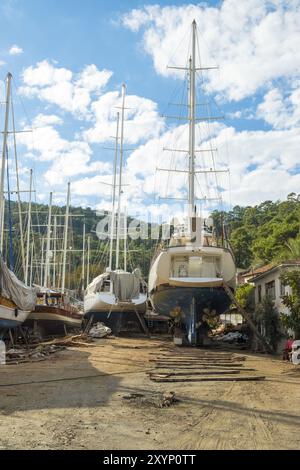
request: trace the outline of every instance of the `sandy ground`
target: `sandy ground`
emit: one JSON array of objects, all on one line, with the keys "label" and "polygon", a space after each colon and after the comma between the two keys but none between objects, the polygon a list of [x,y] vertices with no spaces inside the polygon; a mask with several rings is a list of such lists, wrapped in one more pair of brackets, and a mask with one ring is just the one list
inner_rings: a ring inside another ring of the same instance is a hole
[{"label": "sandy ground", "polygon": [[[251,382],[204,382],[167,384],[152,382],[146,373],[154,366],[149,360],[166,345],[166,340],[137,338],[101,339],[89,347],[73,348],[60,352],[41,362],[0,366],[0,448],[9,449],[300,449],[300,369],[277,358],[246,353],[245,367],[254,367],[258,373],[266,376],[265,381]],[[172,389],[181,401],[168,408],[159,408],[151,404],[151,400]],[[140,393],[149,398],[149,402],[142,403],[124,399],[129,393]]]}]

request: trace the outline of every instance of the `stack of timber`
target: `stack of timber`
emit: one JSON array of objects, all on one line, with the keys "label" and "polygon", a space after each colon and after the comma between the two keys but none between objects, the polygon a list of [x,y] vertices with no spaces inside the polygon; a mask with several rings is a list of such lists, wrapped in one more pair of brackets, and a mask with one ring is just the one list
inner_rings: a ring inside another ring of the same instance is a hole
[{"label": "stack of timber", "polygon": [[266,377],[257,374],[255,369],[244,367],[245,356],[241,356],[228,352],[217,352],[201,350],[193,350],[186,348],[180,348],[180,350],[169,349],[149,361],[154,363],[154,368],[149,372],[149,376],[152,381],[159,382],[191,382],[214,381],[253,381],[262,380]]}]

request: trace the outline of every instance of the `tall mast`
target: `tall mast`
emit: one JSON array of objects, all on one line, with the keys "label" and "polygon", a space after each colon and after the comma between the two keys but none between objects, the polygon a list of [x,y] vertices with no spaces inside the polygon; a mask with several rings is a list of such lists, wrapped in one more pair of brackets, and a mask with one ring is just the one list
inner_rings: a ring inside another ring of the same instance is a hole
[{"label": "tall mast", "polygon": [[25,278],[25,283],[27,286],[28,281],[29,267],[29,257],[30,241],[31,221],[31,203],[32,183],[32,177],[33,171],[31,168],[30,173],[30,179],[29,198],[28,214],[27,233],[26,253]]},{"label": "tall mast", "polygon": [[55,214],[54,219],[54,224],[53,243],[53,259],[52,284],[53,287],[56,287],[56,247],[57,229],[57,217]]},{"label": "tall mast", "polygon": [[11,73],[8,73],[6,79],[6,85],[5,118],[3,137],[2,157],[2,161],[0,179],[0,215],[1,213],[0,222],[0,234],[3,230],[3,225],[4,221],[2,219],[4,200],[4,181],[5,177],[6,159],[6,154],[8,135],[9,113],[10,102],[11,82],[12,77]]},{"label": "tall mast", "polygon": [[196,95],[196,85],[195,76],[196,70],[195,61],[196,39],[196,22],[197,21],[193,20],[192,27],[192,52],[191,56],[189,60],[189,175],[188,194],[189,214],[190,216],[195,215],[195,117]]},{"label": "tall mast", "polygon": [[50,261],[50,247],[51,227],[52,207],[52,198],[53,194],[51,191],[50,193],[49,207],[48,216],[47,232],[46,251],[45,261],[44,282],[44,287],[48,288],[48,281],[50,277],[50,271],[49,267]]},{"label": "tall mast", "polygon": [[33,276],[33,265],[34,249],[34,243],[32,240],[31,244],[31,248],[30,265],[30,286],[32,286]]},{"label": "tall mast", "polygon": [[127,271],[127,211],[124,211],[124,271]]},{"label": "tall mast", "polygon": [[44,237],[42,237],[41,242],[41,259],[40,276],[40,286],[43,286],[43,275],[44,259]]},{"label": "tall mast", "polygon": [[2,213],[1,215],[0,213],[1,221],[1,225],[0,242],[0,250],[1,254],[3,252],[4,238],[4,230],[5,212],[5,199],[3,194],[2,200],[3,198]]},{"label": "tall mast", "polygon": [[119,258],[120,244],[121,226],[120,228],[121,222],[121,205],[122,183],[122,177],[123,155],[123,151],[124,129],[124,121],[125,101],[126,87],[124,83],[122,86],[122,97],[121,120],[121,125],[120,148],[120,154],[119,173],[118,196],[118,218],[117,229],[116,252],[116,269],[119,269]]},{"label": "tall mast", "polygon": [[82,271],[81,275],[82,281],[82,287],[84,290],[85,280],[85,257],[86,257],[85,253],[86,229],[86,225],[84,221],[83,228],[83,235],[82,252]]},{"label": "tall mast", "polygon": [[116,188],[116,172],[117,168],[118,150],[119,144],[118,146],[119,138],[119,122],[120,114],[118,111],[117,116],[117,124],[115,142],[115,153],[114,157],[113,174],[113,180],[112,199],[111,218],[110,243],[109,264],[109,268],[111,271],[112,267],[112,263],[113,245],[114,236],[115,220],[115,210]]},{"label": "tall mast", "polygon": [[86,285],[89,285],[90,269],[90,235],[88,235],[87,242],[87,278]]},{"label": "tall mast", "polygon": [[63,251],[63,256],[62,277],[62,283],[61,290],[64,295],[65,288],[65,284],[66,264],[67,249],[68,233],[69,214],[70,196],[70,182],[68,182],[67,196],[67,200],[65,217],[64,230]]}]

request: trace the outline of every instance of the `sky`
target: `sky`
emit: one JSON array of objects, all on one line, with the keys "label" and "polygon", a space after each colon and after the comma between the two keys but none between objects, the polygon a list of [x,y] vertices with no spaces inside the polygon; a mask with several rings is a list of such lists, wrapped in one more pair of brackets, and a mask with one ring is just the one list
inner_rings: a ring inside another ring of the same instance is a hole
[{"label": "sky", "polygon": [[[199,71],[197,75],[197,114],[199,118],[209,115],[210,121],[198,121],[196,136],[196,167],[199,172],[215,167],[220,173],[212,174],[197,173],[196,190],[200,209],[229,208],[235,205],[253,205],[268,200],[284,199],[291,192],[299,193],[300,183],[299,148],[300,144],[300,0],[232,0],[199,2],[114,0],[0,0],[1,25],[0,46],[1,110],[0,119],[3,128],[5,76],[10,71],[13,75],[13,98],[16,127],[19,132],[16,137],[22,190],[28,190],[30,167],[34,170],[35,197],[38,202],[48,202],[50,190],[54,192],[54,203],[65,204],[67,183],[71,181],[72,204],[102,209],[110,209],[111,186],[117,114],[120,110],[122,83],[126,84],[126,104],[124,131],[124,196],[129,214],[141,216],[149,211],[156,216],[176,211],[186,195],[187,179],[187,153],[175,151],[188,149],[188,132],[186,120],[177,120],[171,116],[187,116],[187,80],[184,72],[166,66],[187,66],[190,50],[191,24],[194,18],[197,23],[197,61],[199,67],[219,67],[208,71]],[[11,186],[15,184],[12,141],[10,136],[9,151],[9,167]],[[182,171],[173,173],[157,169],[170,167]]]}]

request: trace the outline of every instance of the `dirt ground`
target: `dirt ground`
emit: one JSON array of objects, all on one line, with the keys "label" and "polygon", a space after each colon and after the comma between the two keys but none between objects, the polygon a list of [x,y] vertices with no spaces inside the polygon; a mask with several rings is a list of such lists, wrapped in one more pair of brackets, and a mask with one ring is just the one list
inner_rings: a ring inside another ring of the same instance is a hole
[{"label": "dirt ground", "polygon": [[[246,356],[245,367],[255,368],[258,374],[266,375],[266,380],[254,382],[221,382],[163,383],[152,382],[147,373],[153,366],[151,359],[166,345],[173,347],[166,339],[122,338],[109,338],[99,340],[90,347],[73,348],[54,354],[45,361],[15,365],[0,366],[0,449],[210,449],[300,449],[300,368],[283,362],[278,358],[241,352]],[[181,401],[167,408],[159,408],[154,404],[163,392],[174,391]],[[133,393],[140,393],[147,399],[143,402],[123,398]]]}]

